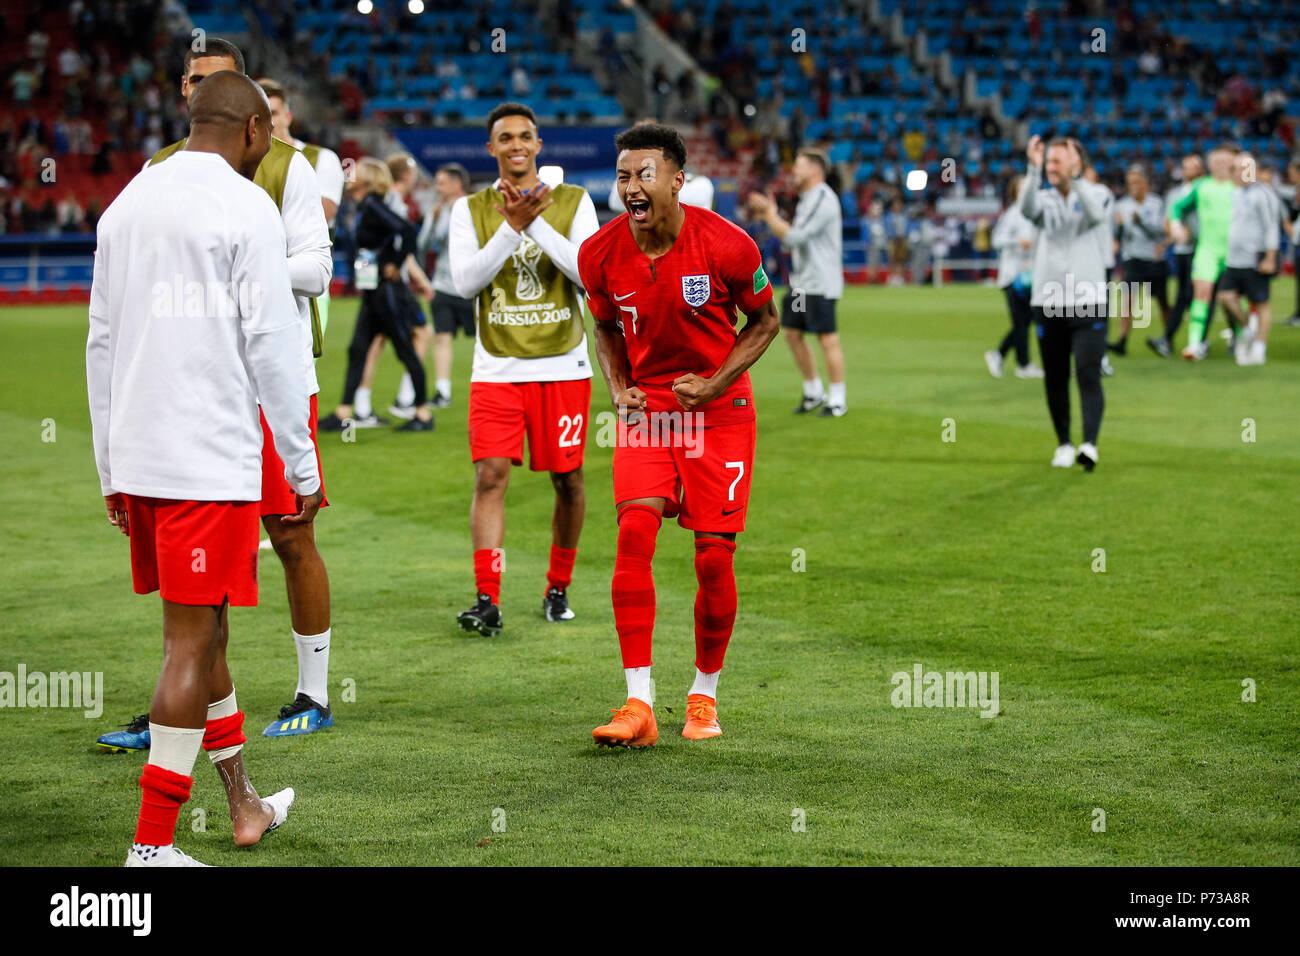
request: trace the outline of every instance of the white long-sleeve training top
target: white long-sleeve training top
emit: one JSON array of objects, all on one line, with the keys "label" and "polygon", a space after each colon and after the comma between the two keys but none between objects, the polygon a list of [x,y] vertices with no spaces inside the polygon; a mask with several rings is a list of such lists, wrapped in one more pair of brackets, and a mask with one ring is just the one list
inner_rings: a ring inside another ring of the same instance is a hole
[{"label": "white long-sleeve training top", "polygon": [[[1014,203],[1002,211],[992,231],[990,246],[999,253],[997,286],[1003,289],[1012,284],[1020,273],[1032,270],[1034,243],[1037,237],[1037,229],[1021,213],[1018,205]],[[1030,244],[1027,248],[1020,245],[1022,239],[1028,239]]]},{"label": "white long-sleeve training top", "polygon": [[[298,311],[302,324],[302,346],[308,360],[305,366],[309,395],[320,391],[312,351],[312,334],[309,299],[319,297],[328,291],[333,270],[332,245],[321,201],[322,195],[320,182],[310,163],[300,151],[291,157],[287,172],[279,211],[285,237],[289,271]],[[147,161],[144,170],[152,168]]]},{"label": "white long-sleeve training top", "polygon": [[[527,235],[564,275],[581,289],[577,263],[578,251],[583,242],[600,228],[592,199],[585,191],[575,212],[567,237],[561,234],[539,215],[520,234],[504,221],[481,248],[466,197],[458,198],[452,206],[448,248],[452,281],[461,297],[473,300],[495,277]],[[524,358],[491,355],[476,336],[471,382],[530,382],[574,380],[592,377],[591,363],[587,362],[587,342],[585,334],[575,349],[561,355],[538,358]]]},{"label": "white long-sleeve training top", "polygon": [[[1111,194],[1107,188],[1080,178],[1071,180],[1069,195],[1064,197],[1056,188],[1041,188],[1042,179],[1039,167],[1030,165],[1017,204],[1024,217],[1039,230],[1034,252],[1031,306],[1044,308],[1056,315],[1096,315],[1099,308],[1104,315],[1107,304],[1106,268],[1101,243],[1096,228],[1111,221]],[[1106,226],[1107,244],[1111,227]]]},{"label": "white long-sleeve training top", "polygon": [[87,382],[95,456],[104,495],[117,492],[179,500],[255,501],[261,498],[262,433],[258,413],[259,396],[290,486],[301,495],[318,490],[320,478],[309,427],[309,397],[302,340],[303,323],[294,300],[281,215],[266,192],[238,174],[221,155],[184,149],[135,177],[105,212],[98,225],[86,352]]}]

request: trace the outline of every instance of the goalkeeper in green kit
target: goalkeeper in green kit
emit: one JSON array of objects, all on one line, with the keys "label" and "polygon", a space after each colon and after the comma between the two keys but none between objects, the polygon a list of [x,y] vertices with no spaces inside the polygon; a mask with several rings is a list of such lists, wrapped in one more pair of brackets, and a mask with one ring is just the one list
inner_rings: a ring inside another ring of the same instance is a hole
[{"label": "goalkeeper in green kit", "polygon": [[[1196,180],[1189,191],[1170,208],[1171,231],[1175,241],[1184,242],[1189,238],[1187,227],[1180,221],[1193,210],[1199,219],[1199,231],[1191,267],[1193,286],[1193,300],[1191,304],[1188,343],[1181,354],[1184,359],[1196,361],[1204,359],[1208,355],[1207,328],[1215,287],[1225,268],[1235,186],[1232,180],[1232,165],[1238,149],[1231,146],[1219,146],[1210,152],[1208,158],[1209,175]],[[1228,323],[1236,325],[1229,313]]]}]

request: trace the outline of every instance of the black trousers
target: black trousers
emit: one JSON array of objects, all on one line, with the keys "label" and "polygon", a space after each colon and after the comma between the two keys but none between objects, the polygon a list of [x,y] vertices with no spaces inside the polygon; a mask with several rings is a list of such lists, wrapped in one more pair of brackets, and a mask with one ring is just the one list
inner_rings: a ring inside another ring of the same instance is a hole
[{"label": "black trousers", "polygon": [[1070,359],[1073,354],[1083,422],[1083,442],[1096,444],[1105,406],[1101,378],[1101,362],[1106,353],[1108,320],[1104,317],[1086,318],[1045,317],[1042,308],[1035,308],[1032,315],[1037,324],[1047,403],[1059,444],[1070,444]]},{"label": "black trousers", "polygon": [[391,342],[400,360],[410,375],[415,392],[415,406],[423,406],[427,400],[427,383],[425,369],[412,344],[410,316],[413,305],[418,308],[413,296],[404,283],[394,280],[382,280],[378,288],[363,293],[354,331],[348,350],[348,362],[341,404],[352,405],[363,374],[366,356],[375,335],[384,335]]},{"label": "black trousers", "polygon": [[1165,335],[1166,340],[1172,345],[1176,334],[1181,326],[1185,313],[1190,306],[1193,296],[1191,273],[1192,253],[1175,253],[1175,274],[1177,281],[1177,291],[1174,303],[1168,313]]},{"label": "black trousers", "polygon": [[1004,357],[1010,349],[1015,348],[1017,364],[1023,368],[1030,362],[1029,337],[1029,328],[1032,321],[1032,315],[1029,304],[1029,290],[1019,291],[1008,285],[1004,290],[1012,323],[1012,327],[1000,344],[998,350]]}]

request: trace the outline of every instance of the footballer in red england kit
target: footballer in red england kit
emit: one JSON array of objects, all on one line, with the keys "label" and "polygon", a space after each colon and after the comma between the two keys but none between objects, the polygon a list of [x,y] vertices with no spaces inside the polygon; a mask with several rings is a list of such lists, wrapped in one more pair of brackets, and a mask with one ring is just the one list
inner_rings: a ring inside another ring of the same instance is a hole
[{"label": "footballer in red england kit", "polygon": [[[719,736],[715,689],[735,619],[737,600],[733,561],[736,533],[743,530],[753,469],[756,427],[753,393],[747,371],[777,335],[779,318],[758,248],[743,230],[707,209],[680,205],[677,197],[684,181],[685,148],[675,129],[644,123],[618,135],[617,188],[628,212],[606,224],[580,247],[578,268],[595,323],[596,352],[621,420],[612,469],[619,528],[612,597],[629,699],[610,722],[592,732],[598,745],[647,746],[657,742],[650,674],[655,597],[651,566],[657,533],[665,514],[694,532],[699,589],[695,603],[696,679],[688,696],[684,738],[697,739]],[[737,329],[737,310],[748,317],[743,329]]]}]

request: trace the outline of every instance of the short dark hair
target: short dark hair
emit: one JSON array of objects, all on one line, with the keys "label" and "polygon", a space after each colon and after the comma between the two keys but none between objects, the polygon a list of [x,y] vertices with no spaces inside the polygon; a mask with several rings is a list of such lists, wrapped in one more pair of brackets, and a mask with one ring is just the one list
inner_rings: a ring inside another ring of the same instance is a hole
[{"label": "short dark hair", "polygon": [[647,123],[634,126],[616,135],[614,142],[616,151],[656,149],[661,150],[665,158],[672,160],[682,170],[686,163],[686,148],[681,136],[672,126],[656,123]]},{"label": "short dark hair", "polygon": [[829,156],[824,150],[813,147],[806,147],[798,150],[796,157],[800,156],[805,157],[817,163],[821,168],[823,175],[829,175],[831,167]]},{"label": "short dark hair", "polygon": [[191,43],[187,50],[184,63],[184,71],[187,76],[194,59],[209,57],[228,57],[233,59],[238,72],[245,73],[245,62],[243,54],[235,44],[218,37],[203,37],[195,42],[202,43],[203,49],[195,50],[195,44]]},{"label": "short dark hair", "polygon": [[456,178],[460,181],[463,190],[468,193],[471,182],[470,175],[464,166],[458,163],[452,162],[441,165],[437,169],[435,175],[439,173],[445,173]]},{"label": "short dark hair", "polygon": [[487,119],[486,124],[487,129],[490,134],[495,123],[501,118],[515,115],[525,117],[536,127],[538,126],[537,120],[533,110],[526,105],[518,102],[507,101],[500,104],[492,110]]}]

